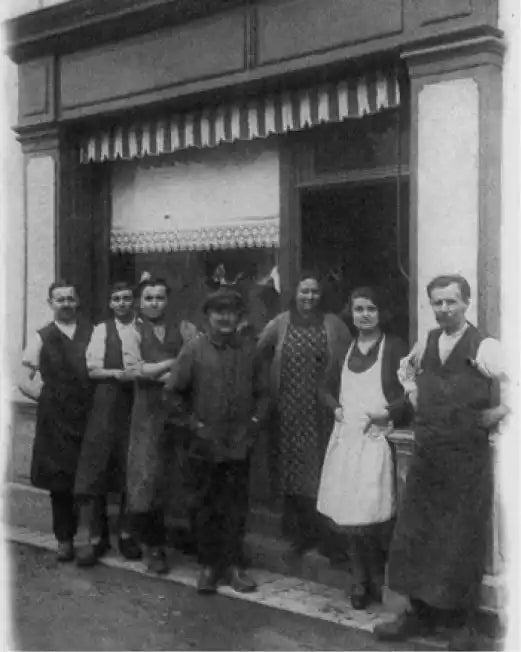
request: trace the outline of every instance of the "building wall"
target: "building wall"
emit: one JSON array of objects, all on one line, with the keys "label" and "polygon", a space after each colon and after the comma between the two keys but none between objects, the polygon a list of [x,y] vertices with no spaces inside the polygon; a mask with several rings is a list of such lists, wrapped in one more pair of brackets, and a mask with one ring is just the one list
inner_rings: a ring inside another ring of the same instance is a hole
[{"label": "building wall", "polygon": [[40,9],[67,2],[72,0],[5,0],[3,9],[5,17],[14,17]]},{"label": "building wall", "polygon": [[4,219],[5,293],[4,315],[5,341],[5,365],[9,373],[9,384],[14,385],[14,375],[18,367],[23,344],[24,328],[25,266],[24,234],[25,230],[24,222],[23,159],[22,149],[10,127],[17,122],[17,96],[18,80],[16,66],[4,58],[4,88],[3,119],[1,127],[2,155],[2,193],[3,197],[2,206]]}]

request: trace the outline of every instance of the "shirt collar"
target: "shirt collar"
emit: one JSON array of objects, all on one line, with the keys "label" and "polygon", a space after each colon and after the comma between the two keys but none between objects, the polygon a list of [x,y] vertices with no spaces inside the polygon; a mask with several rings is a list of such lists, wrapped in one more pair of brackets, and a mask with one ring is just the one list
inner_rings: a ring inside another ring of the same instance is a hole
[{"label": "shirt collar", "polygon": [[446,331],[442,330],[442,335],[444,338],[451,339],[458,339],[464,334],[470,324],[466,321],[465,321],[462,327],[456,331],[452,333],[447,333]]},{"label": "shirt collar", "polygon": [[208,329],[207,334],[208,339],[212,345],[216,348],[220,349],[233,348],[239,348],[240,344],[240,339],[238,333],[236,332],[232,335],[225,337],[220,336],[218,333],[213,333]]}]

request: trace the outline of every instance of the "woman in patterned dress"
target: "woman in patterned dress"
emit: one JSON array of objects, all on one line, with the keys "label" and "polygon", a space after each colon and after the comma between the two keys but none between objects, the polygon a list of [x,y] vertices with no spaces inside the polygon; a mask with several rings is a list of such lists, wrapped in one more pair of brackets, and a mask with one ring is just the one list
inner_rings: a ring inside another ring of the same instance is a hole
[{"label": "woman in patterned dress", "polygon": [[303,273],[300,278],[290,310],[279,315],[267,324],[260,336],[258,344],[259,354],[271,356],[271,381],[279,418],[279,450],[281,491],[285,500],[285,512],[292,522],[288,530],[295,552],[301,554],[318,544],[320,534],[315,506],[322,465],[326,448],[329,423],[325,412],[318,399],[318,389],[326,369],[332,367],[331,361],[344,358],[351,339],[348,329],[340,319],[332,314],[323,312],[321,308],[321,285],[316,273]]}]

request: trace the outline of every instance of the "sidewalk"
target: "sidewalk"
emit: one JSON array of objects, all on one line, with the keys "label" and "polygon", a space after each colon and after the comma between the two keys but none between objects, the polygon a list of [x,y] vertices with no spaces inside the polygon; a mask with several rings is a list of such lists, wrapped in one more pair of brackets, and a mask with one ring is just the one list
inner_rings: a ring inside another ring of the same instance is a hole
[{"label": "sidewalk", "polygon": [[[271,572],[260,568],[252,568],[252,574],[259,583],[258,591],[251,594],[237,594],[228,587],[219,587],[219,593],[237,599],[333,623],[347,628],[372,632],[376,624],[391,620],[394,614],[380,605],[373,605],[366,611],[353,610],[343,590],[321,584]],[[51,517],[49,501],[45,492],[18,483],[8,483],[4,488],[7,521],[6,536],[12,541],[48,550],[55,550],[56,544],[50,530]],[[161,579],[195,588],[198,568],[194,560],[176,550],[170,549],[169,554],[171,565],[171,572]],[[150,576],[141,562],[128,562],[112,552],[101,560],[101,564],[146,576]],[[434,639],[416,639],[411,642],[416,650],[442,650],[447,648],[447,633]]]}]

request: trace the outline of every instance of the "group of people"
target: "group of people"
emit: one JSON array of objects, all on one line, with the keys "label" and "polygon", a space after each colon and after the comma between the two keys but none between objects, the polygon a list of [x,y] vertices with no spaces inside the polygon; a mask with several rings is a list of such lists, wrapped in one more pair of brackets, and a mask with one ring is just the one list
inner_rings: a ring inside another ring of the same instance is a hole
[{"label": "group of people", "polygon": [[[32,483],[50,492],[58,558],[92,566],[110,546],[107,518],[107,492],[121,493],[118,547],[124,557],[138,560],[146,549],[150,571],[167,572],[164,496],[168,493],[165,447],[176,430],[165,426],[177,422],[189,435],[190,472],[196,483],[189,510],[200,569],[198,592],[213,594],[221,581],[241,592],[256,590],[256,583],[246,571],[242,549],[248,509],[249,469],[252,447],[271,414],[276,414],[280,483],[285,502],[286,532],[297,555],[320,544],[332,531],[344,544],[350,567],[349,595],[353,609],[365,609],[371,601],[381,601],[383,584],[409,597],[410,609],[375,632],[381,638],[396,640],[436,627],[440,617],[457,614],[462,620],[464,641],[454,641],[453,649],[468,649],[472,638],[483,570],[492,492],[492,473],[488,435],[507,413],[496,387],[505,377],[496,340],[485,338],[465,319],[471,293],[466,279],[457,275],[436,277],[426,289],[439,326],[408,353],[406,345],[389,331],[389,314],[376,288],[355,288],[341,317],[322,310],[320,279],[312,273],[302,273],[290,309],[276,316],[257,334],[241,327],[247,309],[240,294],[227,286],[209,294],[202,308],[207,326],[202,333],[190,325],[168,324],[165,315],[170,291],[162,279],[146,278],[134,289],[126,283],[115,283],[110,290],[111,317],[94,328],[78,316],[79,299],[74,287],[60,280],[48,289],[55,320],[39,331],[24,353],[22,391],[39,402],[31,474]],[[388,438],[393,429],[414,422],[415,446],[402,503],[397,515],[393,450]],[[75,551],[73,538],[83,539]]]}]

